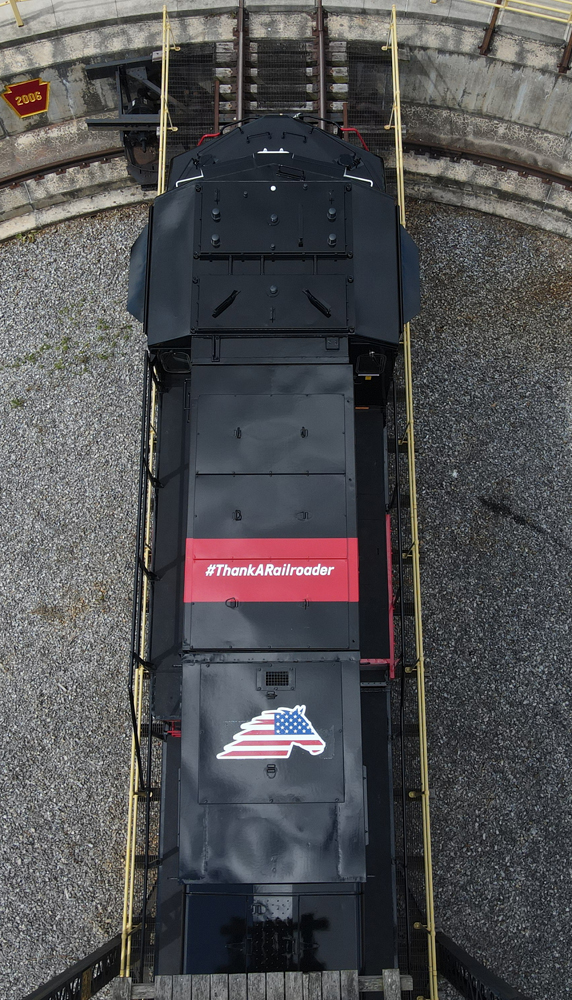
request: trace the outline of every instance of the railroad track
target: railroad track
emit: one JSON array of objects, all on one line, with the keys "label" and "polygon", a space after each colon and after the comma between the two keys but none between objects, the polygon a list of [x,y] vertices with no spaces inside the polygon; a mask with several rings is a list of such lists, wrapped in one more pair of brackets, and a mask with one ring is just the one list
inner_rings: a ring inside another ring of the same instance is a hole
[{"label": "railroad track", "polygon": [[[326,17],[321,0],[317,0],[312,37],[300,41],[251,39],[244,0],[239,0],[234,41],[214,43],[212,51],[212,62],[215,79],[210,107],[201,108],[193,128],[183,126],[169,138],[170,154],[180,151],[182,138],[188,146],[194,145],[201,130],[214,133],[238,120],[274,111],[315,116],[322,128],[326,126],[326,118],[341,129],[356,126],[374,152],[384,153],[392,138],[383,128],[391,113],[391,82],[388,75],[388,94],[381,95],[378,109],[371,102],[367,74],[370,69],[379,82],[380,67],[389,65],[378,43],[356,43],[328,39]],[[405,138],[404,151],[409,154],[458,163],[465,161],[503,173],[514,172],[523,180],[531,178],[572,191],[572,177],[522,161],[495,156],[487,152]],[[0,177],[0,189],[13,188],[79,167],[83,169],[121,157],[124,153],[123,145],[116,145],[98,151],[58,160]],[[191,56],[183,52],[172,56],[192,64]],[[356,135],[341,132],[357,143]]]},{"label": "railroad track", "polygon": [[124,155],[124,150],[122,146],[110,148],[78,156],[66,158],[5,176],[0,178],[0,189],[15,188],[29,181],[39,180],[50,174],[65,174],[70,168],[78,167],[85,169],[96,163],[104,163]]},{"label": "railroad track", "polygon": [[[515,172],[523,179],[532,178],[539,179],[547,185],[552,184],[561,186],[572,192],[572,177],[534,166],[526,162],[492,156],[475,150],[464,150],[456,147],[434,144],[412,139],[404,139],[404,151],[419,156],[427,156],[431,159],[447,159],[454,163],[467,161],[479,166],[488,166],[500,172]],[[78,167],[85,169],[95,164],[109,162],[124,155],[124,147],[114,147],[86,155],[72,157],[48,163],[38,167],[4,176],[0,178],[0,189],[15,188],[27,182],[40,180],[51,174],[65,174],[70,168]]]}]

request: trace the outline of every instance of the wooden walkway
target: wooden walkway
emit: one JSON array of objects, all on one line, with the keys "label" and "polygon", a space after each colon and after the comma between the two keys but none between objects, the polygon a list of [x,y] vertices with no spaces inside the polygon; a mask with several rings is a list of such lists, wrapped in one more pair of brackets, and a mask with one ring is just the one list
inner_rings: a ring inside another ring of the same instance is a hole
[{"label": "wooden walkway", "polygon": [[413,984],[410,976],[400,976],[399,969],[387,969],[380,977],[361,976],[354,970],[302,973],[298,972],[270,973],[157,976],[154,982],[144,984],[132,983],[131,979],[117,979],[114,984],[114,1000],[358,1000],[361,992],[383,992],[385,1000],[401,1000],[401,993],[412,990]]}]

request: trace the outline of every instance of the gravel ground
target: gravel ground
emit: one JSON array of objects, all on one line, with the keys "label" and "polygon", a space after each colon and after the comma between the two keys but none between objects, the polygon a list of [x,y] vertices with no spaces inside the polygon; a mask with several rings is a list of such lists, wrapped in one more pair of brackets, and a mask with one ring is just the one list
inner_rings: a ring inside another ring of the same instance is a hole
[{"label": "gravel ground", "polygon": [[139,446],[143,339],[139,327],[124,310],[129,246],[141,228],[144,210],[134,209],[63,224],[38,233],[33,242],[14,240],[0,247],[3,293],[0,309],[1,352],[0,443],[2,458],[0,514],[3,524],[0,675],[2,804],[0,814],[3,863],[0,873],[1,922],[0,995],[7,1000],[16,1000],[94,949],[120,929],[129,745],[126,687],[136,504],[136,470]]},{"label": "gravel ground", "polygon": [[448,934],[513,985],[538,1000],[571,999],[570,955],[571,734],[570,640],[572,531],[570,522],[572,414],[572,243],[514,223],[463,211],[419,203],[410,213],[411,231],[420,244],[424,276],[424,310],[414,329],[420,528],[424,546],[423,583],[428,680],[429,754],[433,792],[433,842],[437,922]]},{"label": "gravel ground", "polygon": [[[571,1000],[567,968],[570,934],[570,692],[568,682],[571,530],[570,524],[572,413],[570,316],[572,243],[516,224],[444,206],[411,205],[409,226],[421,246],[426,306],[414,329],[419,498],[422,540],[437,923],[464,947],[536,1000]],[[129,246],[143,224],[145,209],[135,208],[70,222],[0,246],[4,293],[0,306],[2,362],[0,439],[3,465],[0,510],[4,523],[0,684],[3,796],[0,814],[4,861],[0,874],[2,907],[0,993],[15,1000],[106,940],[120,924],[129,732],[125,688],[129,628],[143,342],[139,327],[124,311]]]}]

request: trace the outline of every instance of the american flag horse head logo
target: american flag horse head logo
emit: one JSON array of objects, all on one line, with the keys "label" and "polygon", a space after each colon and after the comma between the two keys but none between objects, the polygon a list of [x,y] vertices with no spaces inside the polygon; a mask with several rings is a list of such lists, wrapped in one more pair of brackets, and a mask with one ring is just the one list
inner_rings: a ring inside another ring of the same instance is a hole
[{"label": "american flag horse head logo", "polygon": [[220,759],[288,758],[295,744],[312,755],[320,755],[324,750],[326,745],[307,718],[305,705],[299,705],[292,709],[284,708],[264,711],[246,723],[241,724],[241,731],[233,736],[233,741],[225,746],[223,751],[215,756]]}]

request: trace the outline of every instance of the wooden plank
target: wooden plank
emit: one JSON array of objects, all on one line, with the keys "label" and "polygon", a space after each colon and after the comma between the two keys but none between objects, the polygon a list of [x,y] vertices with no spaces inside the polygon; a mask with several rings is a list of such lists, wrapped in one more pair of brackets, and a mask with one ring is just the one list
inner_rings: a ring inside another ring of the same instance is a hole
[{"label": "wooden plank", "polygon": [[210,976],[205,974],[197,974],[192,976],[192,1000],[210,1000]]},{"label": "wooden plank", "polygon": [[246,974],[229,974],[229,1000],[247,1000],[247,985]]},{"label": "wooden plank", "polygon": [[341,1000],[358,1000],[358,979],[357,970],[344,970],[340,972],[341,990]]},{"label": "wooden plank", "polygon": [[311,972],[304,975],[304,979],[306,982],[307,996],[307,1000],[322,1000],[322,974],[319,972]]},{"label": "wooden plank", "polygon": [[154,1000],[155,994],[155,984],[151,983],[141,984],[137,983],[132,985],[130,994],[131,1000]]},{"label": "wooden plank", "polygon": [[212,974],[210,978],[211,980],[211,1000],[228,1000],[228,975],[224,974]]},{"label": "wooden plank", "polygon": [[155,1000],[172,1000],[172,988],[173,976],[168,976],[160,975],[155,977],[155,992],[154,994]]},{"label": "wooden plank", "polygon": [[409,992],[413,991],[413,977],[409,975],[400,975],[401,984],[401,988],[402,992]]},{"label": "wooden plank", "polygon": [[399,969],[392,968],[394,969],[384,969],[382,974],[383,976],[383,980],[384,1000],[401,1000],[401,983]]},{"label": "wooden plank", "polygon": [[285,994],[284,973],[280,972],[274,972],[266,974],[266,996],[267,1000],[284,1000]]},{"label": "wooden plank", "polygon": [[383,984],[383,976],[360,976],[358,979],[358,984],[359,992],[383,992],[384,987]]},{"label": "wooden plank", "polygon": [[285,975],[285,1000],[303,1000],[303,974],[300,972],[287,972]]},{"label": "wooden plank", "polygon": [[340,1000],[340,975],[339,971],[324,971],[322,974],[322,996],[323,1000]]},{"label": "wooden plank", "polygon": [[192,975],[177,975],[173,977],[172,1000],[191,1000],[192,996]]},{"label": "wooden plank", "polygon": [[247,996],[248,1000],[265,1000],[266,978],[264,973],[251,973],[247,975]]},{"label": "wooden plank", "polygon": [[113,1000],[130,1000],[131,996],[132,981],[131,978],[121,977],[113,980],[112,991]]}]

